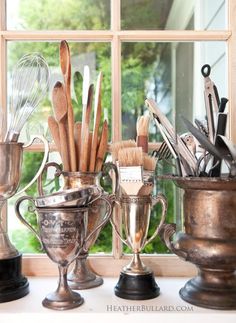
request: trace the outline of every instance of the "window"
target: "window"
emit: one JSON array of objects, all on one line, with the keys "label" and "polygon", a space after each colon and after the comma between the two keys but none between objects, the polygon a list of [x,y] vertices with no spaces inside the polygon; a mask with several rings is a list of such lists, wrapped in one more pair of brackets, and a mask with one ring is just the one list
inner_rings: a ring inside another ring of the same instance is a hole
[{"label": "window", "polygon": [[[236,84],[236,74],[234,68],[236,61],[236,27],[233,13],[236,9],[235,1],[211,0],[79,0],[42,1],[38,0],[28,1],[24,0],[0,0],[0,105],[4,114],[7,115],[7,89],[10,84],[9,80],[11,68],[18,58],[28,50],[39,50],[43,53],[53,71],[51,85],[60,73],[59,67],[58,46],[60,40],[65,39],[69,42],[74,62],[73,68],[80,71],[85,62],[92,68],[94,80],[99,69],[103,70],[105,77],[104,82],[103,103],[111,125],[110,139],[114,141],[135,137],[135,127],[136,117],[145,111],[144,100],[146,96],[153,97],[176,126],[179,133],[185,131],[178,117],[182,112],[190,118],[203,114],[204,105],[202,92],[203,83],[200,71],[201,66],[206,62],[212,65],[212,75],[221,95],[229,97],[230,103],[229,108],[230,118],[229,131],[232,139],[236,141],[236,134],[233,128],[236,113],[233,108],[236,104],[236,93],[232,90]],[[91,264],[101,275],[117,275],[127,260],[123,254],[121,241],[113,233],[111,253],[91,256]],[[190,274],[191,265],[181,262],[175,255],[147,255],[145,263],[150,266],[160,275],[179,275]],[[55,273],[53,264],[43,255],[25,255],[23,264],[26,274],[51,274]],[[25,136],[34,129],[47,135],[46,119],[50,111],[49,97],[43,108],[44,113],[35,114],[25,130]],[[160,188],[170,194],[169,199],[173,206],[168,212],[179,215],[179,193],[162,183],[158,183]],[[157,141],[161,139],[153,125],[150,130],[150,148],[155,147]],[[28,151],[29,155],[41,150],[37,144]],[[9,222],[17,220],[12,213],[8,215]],[[181,216],[175,219],[181,226]],[[120,225],[120,218],[116,217],[117,225]],[[40,114],[40,125],[33,121],[38,120]],[[51,153],[52,159],[55,153]]]}]

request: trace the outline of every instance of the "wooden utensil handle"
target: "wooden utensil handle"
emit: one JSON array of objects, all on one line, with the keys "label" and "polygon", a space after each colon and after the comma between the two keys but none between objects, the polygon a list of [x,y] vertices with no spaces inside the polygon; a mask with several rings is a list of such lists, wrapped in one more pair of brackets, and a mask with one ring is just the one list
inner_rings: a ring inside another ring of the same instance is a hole
[{"label": "wooden utensil handle", "polygon": [[59,125],[59,131],[60,137],[61,149],[60,154],[61,152],[61,157],[63,165],[63,170],[67,172],[70,171],[70,166],[69,157],[67,137],[67,130],[65,124],[60,122]]}]

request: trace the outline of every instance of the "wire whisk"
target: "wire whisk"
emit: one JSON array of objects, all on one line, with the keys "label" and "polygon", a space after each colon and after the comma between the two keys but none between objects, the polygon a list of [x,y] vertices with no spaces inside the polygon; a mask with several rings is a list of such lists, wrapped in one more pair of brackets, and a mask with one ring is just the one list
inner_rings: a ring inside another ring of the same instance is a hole
[{"label": "wire whisk", "polygon": [[49,84],[49,69],[48,65],[46,61],[40,54],[36,53],[31,53],[23,56],[17,63],[14,69],[12,76],[12,91],[10,101],[10,123],[5,140],[7,142],[11,141],[15,143],[18,139],[21,131],[23,127],[32,113],[39,105],[44,98],[47,92]]}]

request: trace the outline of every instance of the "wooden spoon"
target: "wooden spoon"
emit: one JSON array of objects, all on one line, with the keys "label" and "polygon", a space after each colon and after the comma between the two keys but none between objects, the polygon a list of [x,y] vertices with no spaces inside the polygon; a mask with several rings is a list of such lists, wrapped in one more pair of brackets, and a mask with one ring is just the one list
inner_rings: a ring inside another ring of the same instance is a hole
[{"label": "wooden spoon", "polygon": [[77,165],[77,170],[79,170],[80,155],[81,145],[81,130],[82,126],[81,122],[76,122],[74,126],[74,131],[75,143],[76,149]]},{"label": "wooden spoon", "polygon": [[91,154],[89,167],[89,171],[93,172],[95,169],[96,155],[97,151],[98,139],[98,135],[100,122],[101,116],[101,89],[102,77],[102,73],[100,72],[97,79],[96,89],[95,96],[94,116],[94,123],[93,134],[91,150]]},{"label": "wooden spoon", "polygon": [[94,87],[92,83],[89,87],[87,105],[84,118],[82,120],[81,139],[81,144],[80,161],[80,165],[79,170],[85,173],[88,169],[88,152],[89,136],[89,132],[90,118],[92,107],[93,91]]},{"label": "wooden spoon", "polygon": [[60,145],[61,143],[60,149],[63,166],[63,170],[67,172],[70,171],[70,167],[68,149],[67,123],[67,102],[65,93],[64,88],[61,82],[57,82],[54,87],[53,89],[52,96],[53,105],[55,118],[58,123],[59,127]]},{"label": "wooden spoon", "polygon": [[102,166],[107,149],[108,141],[108,124],[106,119],[103,124],[101,136],[100,142],[98,148],[96,160],[96,164],[95,171],[97,172],[101,171]]},{"label": "wooden spoon", "polygon": [[69,145],[70,167],[70,171],[76,171],[76,155],[74,137],[74,116],[72,104],[71,99],[71,91],[70,87],[71,81],[71,71],[70,52],[68,44],[65,40],[62,40],[60,46],[60,60],[61,68],[64,79],[66,93],[67,105],[67,113],[68,131]]},{"label": "wooden spoon", "polygon": [[58,151],[60,154],[60,140],[59,127],[57,122],[53,116],[49,116],[48,119],[48,125],[50,132],[55,144]]}]

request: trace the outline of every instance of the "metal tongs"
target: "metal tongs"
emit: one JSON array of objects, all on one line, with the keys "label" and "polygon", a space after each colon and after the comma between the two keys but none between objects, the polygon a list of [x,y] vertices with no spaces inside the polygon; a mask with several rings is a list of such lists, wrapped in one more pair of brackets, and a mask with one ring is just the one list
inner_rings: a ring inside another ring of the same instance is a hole
[{"label": "metal tongs", "polygon": [[197,161],[196,159],[176,132],[170,122],[157,106],[154,100],[150,99],[146,99],[145,102],[147,106],[149,111],[154,119],[155,122],[163,137],[175,160],[178,171],[178,176],[195,175],[196,173],[197,165]]},{"label": "metal tongs", "polygon": [[208,127],[209,138],[211,142],[214,142],[215,138],[215,119],[214,115],[219,112],[220,101],[217,88],[213,81],[210,79],[211,68],[209,64],[202,65],[201,72],[204,78],[205,87],[204,94],[206,110],[207,117]]}]

